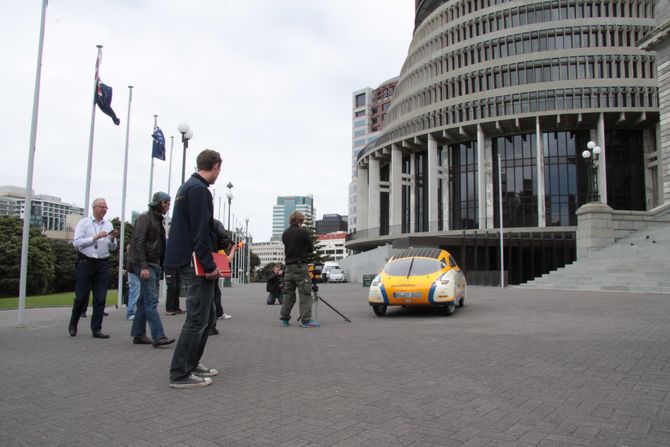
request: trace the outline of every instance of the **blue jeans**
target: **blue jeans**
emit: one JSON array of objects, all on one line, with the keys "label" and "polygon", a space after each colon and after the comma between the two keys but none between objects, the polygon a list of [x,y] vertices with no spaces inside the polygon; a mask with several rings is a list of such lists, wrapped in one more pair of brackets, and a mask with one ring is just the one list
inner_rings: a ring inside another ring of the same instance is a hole
[{"label": "blue jeans", "polygon": [[70,326],[77,326],[82,312],[86,309],[91,291],[93,292],[93,314],[91,318],[90,325],[92,332],[97,332],[101,331],[104,309],[106,301],[107,286],[108,280],[108,260],[87,258],[80,256],[76,264],[75,271],[75,295],[70,322]]},{"label": "blue jeans", "polygon": [[186,378],[197,365],[201,359],[208,337],[210,328],[214,327],[216,320],[214,301],[214,290],[217,284],[217,280],[208,280],[203,277],[196,276],[192,265],[188,264],[179,268],[181,276],[187,291],[186,306],[186,317],[173,356],[170,371],[170,381],[173,382]]},{"label": "blue jeans", "polygon": [[148,323],[151,332],[151,336],[154,341],[166,335],[157,309],[158,301],[158,290],[161,272],[161,268],[154,266],[149,266],[150,277],[147,279],[140,278],[140,269],[136,268],[135,273],[140,280],[140,293],[134,318],[131,331],[131,336],[136,337],[144,336],[146,333],[146,324]]},{"label": "blue jeans", "polygon": [[133,272],[127,272],[128,278],[128,294],[127,313],[126,317],[128,318],[131,316],[135,315],[137,303],[140,291],[140,280],[138,276]]}]

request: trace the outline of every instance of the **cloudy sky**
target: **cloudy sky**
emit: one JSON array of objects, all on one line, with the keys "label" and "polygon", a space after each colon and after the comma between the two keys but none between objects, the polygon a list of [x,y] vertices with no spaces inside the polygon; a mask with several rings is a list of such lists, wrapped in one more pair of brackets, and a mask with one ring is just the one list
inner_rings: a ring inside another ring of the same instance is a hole
[{"label": "cloudy sky", "polygon": [[[215,186],[215,216],[219,216],[219,201],[229,180],[233,185],[232,215],[240,222],[249,217],[249,230],[256,241],[270,240],[273,203],[278,195],[314,195],[318,219],[325,213],[347,214],[347,190],[350,179],[351,128],[351,92],[364,87],[374,87],[399,73],[411,38],[414,0],[105,0],[50,0],[47,9],[33,187],[35,193],[55,196],[83,207],[96,49],[96,44],[103,45],[100,79],[114,89],[112,106],[122,122],[119,127],[97,109],[90,197],[106,196],[110,209],[107,217],[120,216],[129,85],[134,85],[130,115],[129,154],[126,219],[132,210],[145,211],[148,200],[152,127],[155,113],[167,139],[167,161],[155,160],[154,190],[168,190],[170,135],[175,136],[170,193],[174,195],[180,183],[182,148],[177,124],[187,122],[195,133],[187,152],[187,176],[194,169],[197,152],[209,147],[222,153],[223,171]],[[0,28],[2,70],[0,74],[1,120],[3,137],[0,185],[25,186],[42,0],[3,1]]]}]

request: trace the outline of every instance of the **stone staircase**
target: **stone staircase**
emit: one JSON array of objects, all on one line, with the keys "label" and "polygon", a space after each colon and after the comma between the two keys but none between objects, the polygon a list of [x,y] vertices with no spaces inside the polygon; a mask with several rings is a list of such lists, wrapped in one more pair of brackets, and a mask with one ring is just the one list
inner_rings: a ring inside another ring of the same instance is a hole
[{"label": "stone staircase", "polygon": [[670,294],[670,224],[659,223],[644,229],[636,231],[617,241],[613,244],[575,262],[516,287],[546,289],[604,291],[614,291]]}]

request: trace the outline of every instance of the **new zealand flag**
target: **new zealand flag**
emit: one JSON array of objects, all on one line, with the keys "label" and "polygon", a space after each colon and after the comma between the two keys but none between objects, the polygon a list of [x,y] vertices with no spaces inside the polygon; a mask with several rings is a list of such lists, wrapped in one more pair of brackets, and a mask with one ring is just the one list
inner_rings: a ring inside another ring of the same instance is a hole
[{"label": "new zealand flag", "polygon": [[153,141],[152,154],[152,158],[156,158],[164,161],[166,152],[165,147],[165,139],[162,131],[160,128],[156,127],[152,135]]},{"label": "new zealand flag", "polygon": [[96,104],[97,104],[102,112],[111,117],[115,125],[119,126],[120,121],[111,107],[112,97],[112,88],[106,85],[98,80],[98,85],[95,97]]}]

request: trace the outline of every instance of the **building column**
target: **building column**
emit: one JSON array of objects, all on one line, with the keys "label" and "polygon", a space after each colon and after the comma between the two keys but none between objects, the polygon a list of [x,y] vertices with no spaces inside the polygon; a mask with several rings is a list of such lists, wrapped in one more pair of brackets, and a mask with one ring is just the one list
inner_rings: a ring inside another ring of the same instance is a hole
[{"label": "building column", "polygon": [[437,141],[430,133],[428,136],[428,146],[427,150],[428,166],[427,174],[428,190],[428,232],[438,232],[438,226],[438,173],[437,152],[438,148]]},{"label": "building column", "polygon": [[545,189],[544,162],[544,156],[542,132],[540,125],[539,117],[536,117],[536,128],[535,132],[536,142],[536,167],[537,189],[538,227],[546,227],[546,212]]},{"label": "building column", "polygon": [[369,226],[368,211],[368,167],[357,166],[357,207],[356,212],[357,220],[356,225],[357,231],[367,231]]},{"label": "building column", "polygon": [[607,184],[606,161],[606,152],[605,131],[604,114],[600,112],[597,127],[597,135],[596,144],[601,147],[601,153],[597,162],[598,186],[598,191],[600,198],[600,203],[607,204]]},{"label": "building column", "polygon": [[449,161],[449,149],[447,145],[444,145],[442,151],[442,168],[441,179],[443,187],[442,189],[443,193],[442,197],[443,207],[442,206],[443,214],[442,218],[443,220],[443,231],[448,231],[451,229],[450,220],[450,191],[449,172],[450,168]]},{"label": "building column", "polygon": [[368,228],[370,231],[370,236],[379,236],[380,224],[380,160],[370,155],[369,160],[368,177],[369,175],[368,210]]},{"label": "building column", "polygon": [[399,145],[393,143],[391,150],[390,187],[390,200],[389,233],[393,235],[397,235],[401,234],[402,220],[402,151]]},{"label": "building column", "polygon": [[477,125],[477,148],[478,182],[478,211],[479,229],[492,228],[494,224],[493,217],[493,188],[492,165],[492,146],[491,139],[486,137],[481,126]]},{"label": "building column", "polygon": [[416,157],[414,151],[410,155],[410,202],[409,211],[410,215],[409,224],[409,229],[408,233],[416,233],[416,180]]}]

